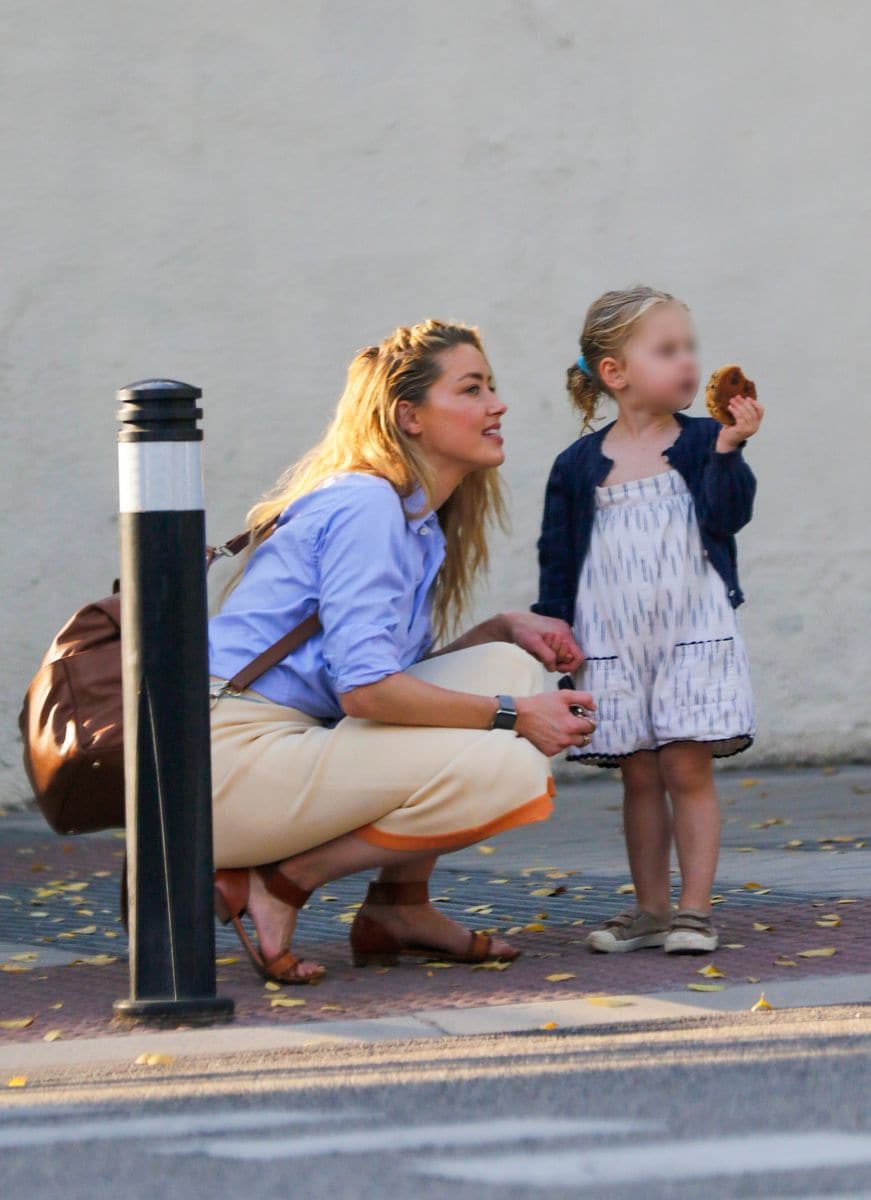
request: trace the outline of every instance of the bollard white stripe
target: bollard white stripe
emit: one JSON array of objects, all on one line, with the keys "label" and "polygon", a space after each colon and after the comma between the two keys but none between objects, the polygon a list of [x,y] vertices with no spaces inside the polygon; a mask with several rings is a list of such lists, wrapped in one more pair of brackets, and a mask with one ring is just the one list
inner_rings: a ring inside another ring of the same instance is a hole
[{"label": "bollard white stripe", "polygon": [[203,510],[204,505],[201,446],[200,441],[179,441],[175,442],[118,442],[119,481],[119,512],[126,513]]}]

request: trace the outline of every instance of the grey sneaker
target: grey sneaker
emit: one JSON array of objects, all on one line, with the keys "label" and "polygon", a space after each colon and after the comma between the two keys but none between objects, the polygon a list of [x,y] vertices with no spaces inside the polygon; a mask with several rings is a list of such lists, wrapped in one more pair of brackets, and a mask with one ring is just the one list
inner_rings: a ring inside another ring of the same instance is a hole
[{"label": "grey sneaker", "polygon": [[669,930],[667,918],[660,918],[646,912],[637,910],[627,910],[608,919],[601,929],[592,931],[586,939],[586,944],[591,951],[603,953],[623,953],[649,947],[659,947],[665,943]]},{"label": "grey sneaker", "polygon": [[719,944],[718,936],[709,914],[695,910],[681,910],[674,914],[664,948],[666,953],[706,954],[716,950]]}]

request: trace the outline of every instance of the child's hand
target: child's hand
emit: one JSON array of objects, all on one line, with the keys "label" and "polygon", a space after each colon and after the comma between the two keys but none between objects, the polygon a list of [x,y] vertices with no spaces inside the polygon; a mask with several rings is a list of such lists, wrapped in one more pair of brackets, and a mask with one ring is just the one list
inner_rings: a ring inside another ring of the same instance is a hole
[{"label": "child's hand", "polygon": [[764,415],[764,409],[757,399],[747,396],[737,396],[728,402],[729,410],[735,421],[734,425],[723,426],[717,438],[716,449],[718,453],[727,453],[736,449],[740,444],[758,431]]},{"label": "child's hand", "polygon": [[544,665],[547,671],[574,672],[584,660],[583,652],[575,640],[570,626],[564,621],[558,619],[525,612],[510,612],[502,615],[507,628],[508,639],[524,649]]}]

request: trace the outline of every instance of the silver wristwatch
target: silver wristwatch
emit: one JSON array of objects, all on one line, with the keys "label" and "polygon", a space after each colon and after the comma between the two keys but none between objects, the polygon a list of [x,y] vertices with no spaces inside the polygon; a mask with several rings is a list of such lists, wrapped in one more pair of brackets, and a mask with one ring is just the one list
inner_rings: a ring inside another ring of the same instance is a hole
[{"label": "silver wristwatch", "polygon": [[513,730],[517,720],[517,711],[514,698],[506,695],[497,695],[498,707],[489,727],[491,730],[498,729]]}]

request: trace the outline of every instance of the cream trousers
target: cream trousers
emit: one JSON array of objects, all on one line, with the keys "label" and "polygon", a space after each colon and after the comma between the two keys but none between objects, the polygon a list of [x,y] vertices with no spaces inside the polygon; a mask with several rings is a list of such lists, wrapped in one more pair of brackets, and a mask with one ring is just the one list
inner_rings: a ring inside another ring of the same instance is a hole
[{"label": "cream trousers", "polygon": [[[212,709],[213,828],[216,868],[251,866],[284,859],[350,832],[376,845],[393,850],[449,851],[515,826],[546,819],[552,811],[553,782],[547,757],[514,732],[386,725],[347,717],[331,729],[298,710],[273,703],[251,690],[238,698],[222,697]],[[539,663],[524,651],[508,643],[491,643],[426,660],[409,669],[409,674],[449,689],[487,695],[529,695],[545,690],[545,672]]]}]

